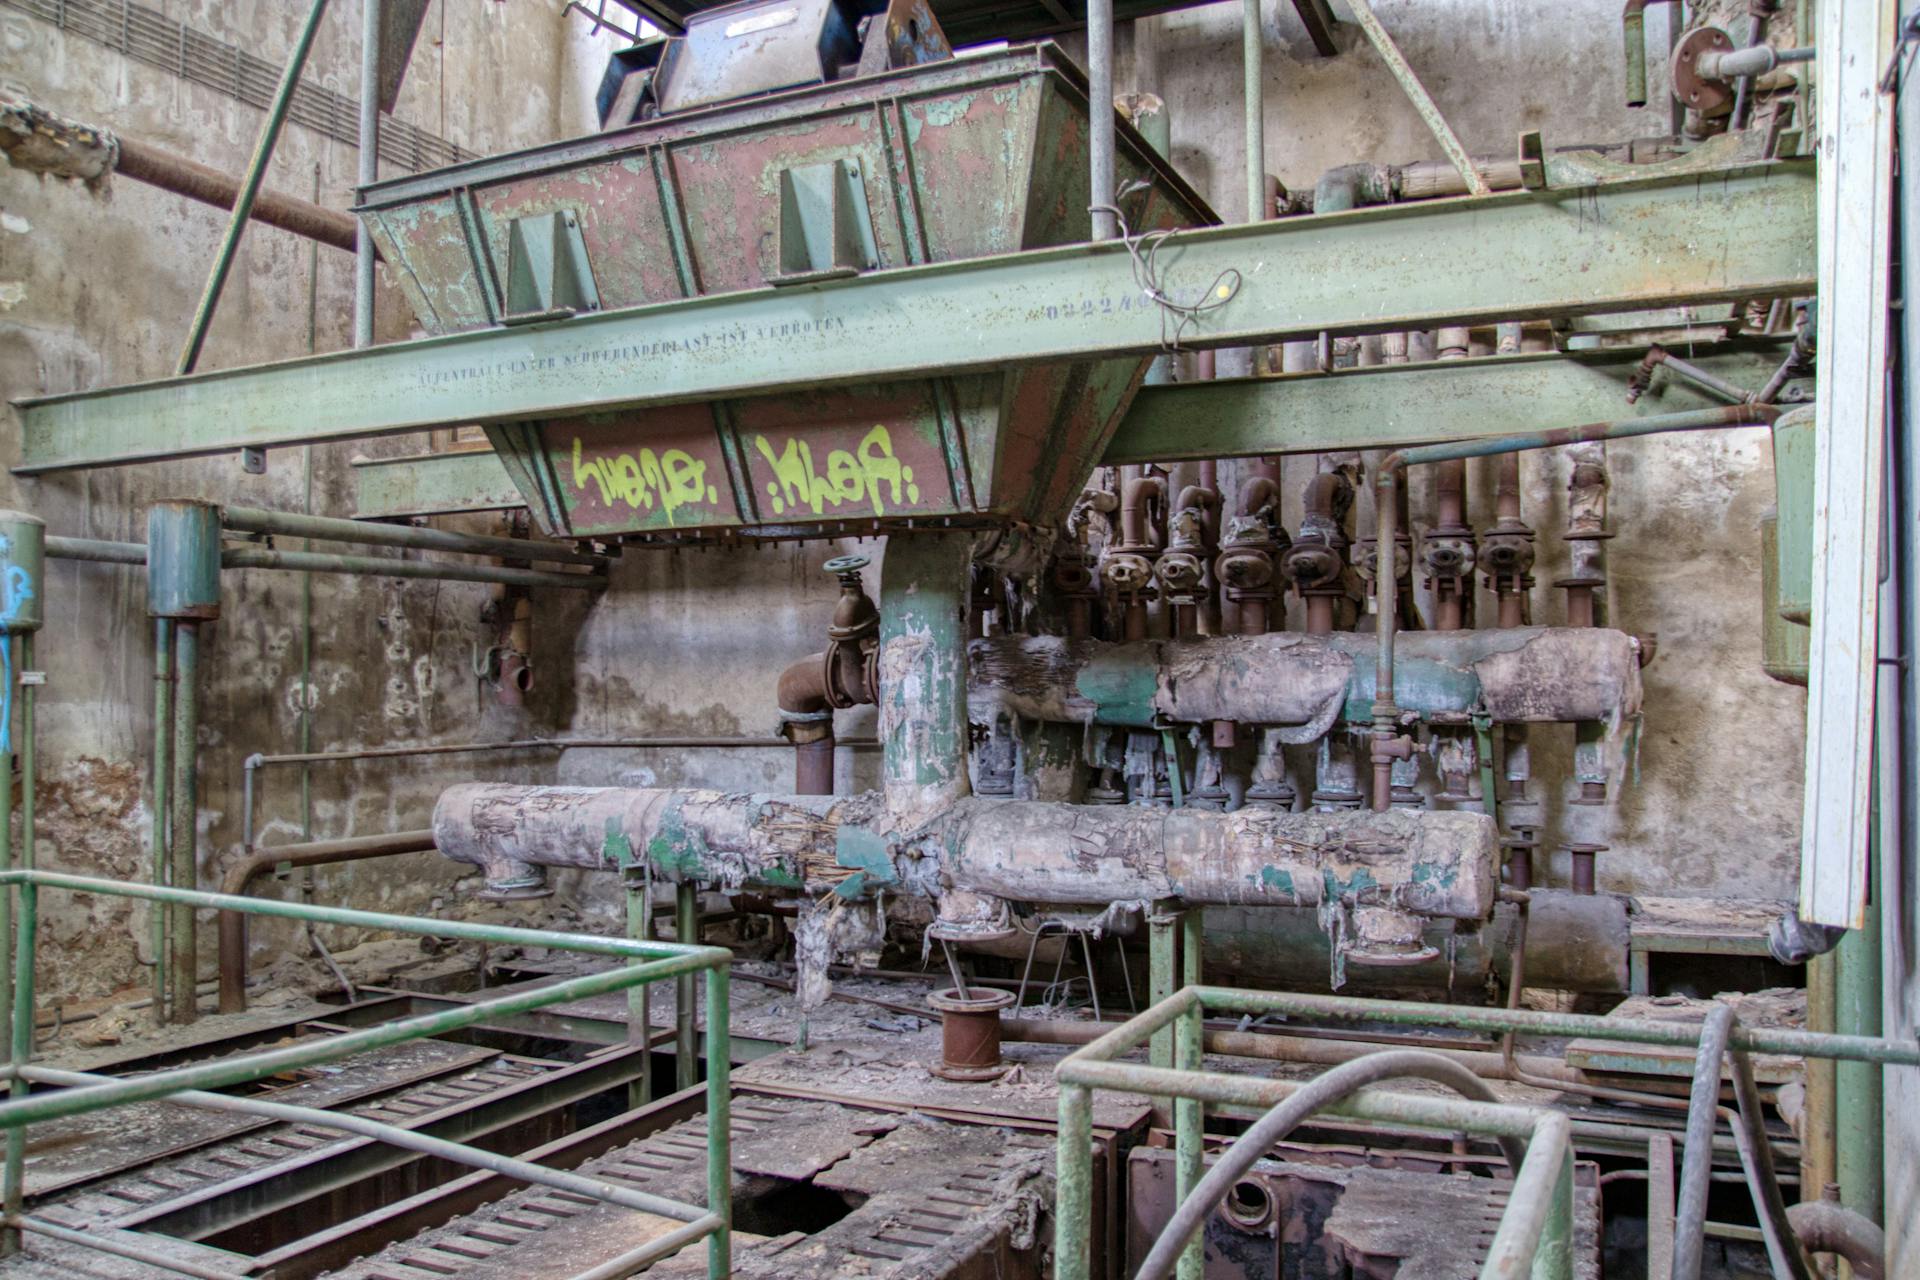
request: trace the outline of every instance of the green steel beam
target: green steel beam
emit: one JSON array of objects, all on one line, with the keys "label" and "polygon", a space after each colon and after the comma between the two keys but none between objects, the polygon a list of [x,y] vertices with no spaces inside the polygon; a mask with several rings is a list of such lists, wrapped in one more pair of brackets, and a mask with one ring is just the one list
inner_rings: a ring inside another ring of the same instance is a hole
[{"label": "green steel beam", "polygon": [[[720,295],[22,402],[22,475],[405,432],[470,422],[496,424],[607,409],[785,392],[809,386],[866,384],[943,373],[1156,352],[1177,335],[1189,347],[1243,346],[1318,335],[1499,322],[1810,293],[1815,278],[1813,165],[1788,161],[1464,199],[1438,200],[1182,233],[1149,259],[1117,241],[884,271],[849,279]],[[1185,324],[1144,298],[1142,274],[1151,274],[1164,297],[1211,307]]]},{"label": "green steel beam", "polygon": [[[1652,390],[1632,406],[1626,404],[1626,386],[1643,353],[1639,349],[1580,354],[1549,353],[1351,369],[1328,374],[1143,386],[1102,458],[1107,465],[1409,446],[1423,443],[1714,407],[1721,403],[1679,380],[1660,373]],[[504,509],[526,505],[523,497],[491,450],[355,461],[358,517],[369,519]],[[1738,385],[1759,389],[1786,354],[1786,343],[1754,340],[1693,356],[1692,362]]]}]

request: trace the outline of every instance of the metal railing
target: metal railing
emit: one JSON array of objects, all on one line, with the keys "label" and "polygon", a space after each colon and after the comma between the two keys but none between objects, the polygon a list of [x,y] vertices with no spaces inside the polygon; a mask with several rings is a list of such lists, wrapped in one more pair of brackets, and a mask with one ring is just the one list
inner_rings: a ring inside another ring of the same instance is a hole
[{"label": "metal railing", "polygon": [[[1059,1113],[1055,1259],[1057,1280],[1089,1280],[1092,1221],[1092,1091],[1098,1088],[1175,1098],[1176,1202],[1185,1200],[1201,1176],[1203,1107],[1270,1109],[1300,1089],[1303,1083],[1201,1071],[1201,1025],[1207,1013],[1268,994],[1188,985],[1061,1061],[1054,1072],[1059,1088]],[[1512,1182],[1507,1208],[1489,1249],[1482,1280],[1510,1280],[1527,1274],[1540,1280],[1572,1276],[1573,1154],[1570,1124],[1566,1116],[1545,1109],[1369,1090],[1330,1104],[1327,1111],[1372,1122],[1525,1141],[1527,1152]],[[1115,1061],[1171,1026],[1175,1036],[1174,1068]],[[1197,1239],[1182,1253],[1179,1276],[1199,1276],[1202,1243]]]},{"label": "metal railing", "polygon": [[[0,1176],[0,1251],[16,1251],[23,1230],[195,1276],[227,1276],[117,1237],[73,1232],[24,1214],[24,1158],[27,1126],[136,1102],[166,1100],[187,1106],[238,1111],[350,1132],[683,1224],[587,1275],[626,1275],[702,1239],[708,1240],[708,1275],[716,1280],[731,1273],[729,953],[725,948],[416,918],[294,902],[282,902],[27,869],[0,870],[0,990],[10,990],[11,1044],[5,1070],[10,1099],[0,1103],[0,1128],[6,1131],[5,1163]],[[538,947],[619,958],[625,965],[463,1006],[279,1048],[120,1079],[48,1070],[31,1066],[38,894],[42,888],[139,899],[194,910],[229,911],[502,945]],[[557,1004],[617,992],[672,978],[689,984],[706,972],[707,1206],[691,1205],[358,1117],[208,1092]],[[29,1092],[34,1083],[65,1086],[54,1092]]]},{"label": "metal railing", "polygon": [[[1582,1037],[1699,1050],[1707,1025],[1557,1013],[1209,987],[1195,984],[1176,989],[1144,1012],[1059,1062],[1055,1072],[1059,1093],[1056,1237],[1057,1280],[1088,1280],[1092,1216],[1091,1092],[1099,1088],[1175,1099],[1176,1202],[1183,1202],[1202,1177],[1204,1107],[1265,1112],[1305,1087],[1302,1083],[1201,1071],[1203,1021],[1208,1013],[1287,1016],[1325,1022],[1361,1022],[1520,1034]],[[1481,1275],[1483,1280],[1558,1279],[1572,1276],[1572,1122],[1553,1110],[1365,1089],[1326,1106],[1326,1112],[1368,1122],[1526,1141],[1527,1146]],[[1784,1028],[1739,1027],[1728,1017],[1720,1047],[1739,1051],[1829,1058],[1887,1066],[1920,1066],[1920,1043],[1884,1038],[1824,1034]],[[1172,1067],[1115,1060],[1164,1033],[1172,1037]],[[1200,1242],[1196,1239],[1182,1255],[1181,1277],[1199,1276]],[[1720,1052],[1712,1047],[1701,1056],[1708,1081],[1720,1079]]]}]

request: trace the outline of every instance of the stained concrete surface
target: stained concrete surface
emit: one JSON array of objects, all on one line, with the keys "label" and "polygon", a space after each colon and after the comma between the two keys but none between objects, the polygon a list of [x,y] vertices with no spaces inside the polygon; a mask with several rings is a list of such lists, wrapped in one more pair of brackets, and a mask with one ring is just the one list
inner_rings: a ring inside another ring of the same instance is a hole
[{"label": "stained concrete surface", "polygon": [[[749,551],[630,552],[600,602],[542,600],[536,628],[536,688],[516,712],[478,696],[467,670],[486,587],[316,579],[313,744],[326,747],[519,736],[770,733],[778,671],[821,646],[836,587],[817,566],[857,543],[786,545]],[[1610,889],[1778,897],[1791,893],[1798,817],[1802,695],[1759,672],[1756,519],[1771,486],[1765,438],[1753,433],[1630,443],[1614,449],[1614,615],[1626,629],[1659,633],[1638,772],[1616,809],[1572,811],[1561,802],[1572,731],[1536,733],[1550,845],[1581,837],[1610,843],[1599,878]],[[0,170],[0,385],[12,396],[126,382],[167,372],[222,224],[220,213],[122,181],[106,197]],[[150,735],[149,637],[141,575],[119,568],[56,564],[52,570],[43,716],[42,860],[63,869],[133,877],[146,865],[143,776]],[[1597,0],[1556,7],[1551,31],[1503,0],[1383,1],[1378,10],[1472,149],[1503,155],[1520,128],[1542,127],[1551,145],[1657,133],[1663,122],[1618,103],[1618,5]],[[607,40],[542,8],[442,0],[431,10],[401,102],[402,116],[482,153],[582,131]],[[208,882],[238,849],[240,761],[252,751],[293,749],[298,739],[300,580],[291,576],[236,572],[211,642],[202,751]],[[260,114],[14,11],[0,11],[1,87],[231,169],[242,165]],[[691,783],[777,791],[791,775],[785,751],[772,748],[729,753],[588,752],[321,767],[313,772],[315,833],[334,837],[423,825],[439,787],[453,780]],[[1438,151],[1370,49],[1354,44],[1333,61],[1313,55],[1289,5],[1266,5],[1269,168],[1296,187],[1339,162],[1428,160]],[[1241,199],[1238,7],[1219,6],[1142,22],[1124,39],[1120,89],[1154,89],[1171,102],[1175,162],[1231,217]],[[344,255],[260,227],[250,232],[207,351],[209,368],[306,352],[311,298],[317,350],[346,345],[351,267]],[[229,458],[0,484],[0,501],[38,511],[62,534],[137,539],[151,499],[184,494],[299,509],[307,492],[301,454],[280,452],[264,477],[246,477]],[[90,994],[140,978],[145,913],[54,895],[48,901],[45,991]],[[324,896],[392,910],[445,909],[459,873],[427,856],[321,872]],[[352,150],[290,126],[269,176],[274,187],[319,198],[343,207],[354,168]],[[170,14],[276,57],[292,36],[297,5],[172,4]],[[1537,578],[1546,585],[1560,569],[1566,462],[1548,453],[1525,459],[1527,519],[1542,532]],[[314,449],[313,509],[351,511],[347,456],[419,448],[397,439]],[[358,11],[344,4],[328,18],[315,54],[315,78],[351,93]],[[259,827],[269,841],[299,832],[297,770],[266,776]],[[402,338],[411,327],[398,294],[382,293],[381,337]],[[290,929],[255,929],[258,963],[294,943]],[[842,785],[869,785],[873,759],[842,751]],[[1484,523],[1491,476],[1476,468],[1469,510]],[[1559,592],[1536,589],[1535,617],[1559,618]],[[870,711],[843,714],[842,735],[870,735]],[[562,886],[611,911],[609,885]],[[1298,459],[1285,469],[1291,505],[1309,472]],[[1415,522],[1428,519],[1425,487],[1415,481]],[[0,430],[0,462],[13,456],[15,433]]]}]

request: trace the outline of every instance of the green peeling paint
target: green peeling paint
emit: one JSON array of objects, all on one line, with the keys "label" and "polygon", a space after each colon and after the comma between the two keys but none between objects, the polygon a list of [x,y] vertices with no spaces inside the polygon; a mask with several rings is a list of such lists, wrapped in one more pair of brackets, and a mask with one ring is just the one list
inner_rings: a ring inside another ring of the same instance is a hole
[{"label": "green peeling paint", "polygon": [[631,842],[619,825],[618,820],[610,817],[607,821],[605,840],[603,847],[603,857],[617,867],[623,870],[634,864],[635,856]]},{"label": "green peeling paint", "polygon": [[1367,868],[1359,867],[1354,870],[1349,878],[1344,882],[1330,869],[1323,870],[1323,904],[1330,904],[1338,901],[1350,893],[1358,897],[1370,890],[1380,889],[1379,883]]},{"label": "green peeling paint", "polygon": [[1095,706],[1095,721],[1102,724],[1144,728],[1154,725],[1156,695],[1158,690],[1156,669],[1153,663],[1140,661],[1137,653],[1130,656],[1119,650],[1108,649],[1099,653],[1080,668],[1075,681],[1076,692]]},{"label": "green peeling paint", "polygon": [[889,845],[883,837],[864,828],[844,823],[836,832],[836,866],[856,870],[855,875],[842,882],[835,890],[845,897],[852,897],[867,888],[895,884],[897,879]]},{"label": "green peeling paint", "polygon": [[681,880],[699,879],[704,870],[709,848],[701,832],[685,824],[682,817],[682,800],[676,797],[668,806],[660,820],[657,833],[648,844],[647,855],[663,873]]},{"label": "green peeling paint", "polygon": [[1428,886],[1444,890],[1453,888],[1458,878],[1458,867],[1450,865],[1440,865],[1424,862],[1416,862],[1412,870],[1411,877],[1413,885]]},{"label": "green peeling paint", "polygon": [[1294,880],[1289,871],[1268,865],[1261,868],[1260,881],[1263,886],[1291,896],[1297,896]]},{"label": "green peeling paint", "polygon": [[[1428,717],[1437,715],[1467,718],[1479,705],[1483,694],[1478,678],[1468,669],[1403,654],[1394,664],[1394,701],[1402,710]],[[1377,677],[1371,662],[1356,663],[1349,683],[1344,718],[1351,723],[1365,723],[1371,719]]]}]

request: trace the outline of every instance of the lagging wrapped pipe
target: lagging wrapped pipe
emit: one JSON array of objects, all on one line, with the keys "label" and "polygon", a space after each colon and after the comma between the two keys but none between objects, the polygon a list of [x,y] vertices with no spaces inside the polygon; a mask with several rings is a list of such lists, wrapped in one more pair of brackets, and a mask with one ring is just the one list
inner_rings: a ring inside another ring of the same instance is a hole
[{"label": "lagging wrapped pipe", "polygon": [[1176,898],[1197,906],[1387,907],[1424,916],[1483,920],[1493,911],[1498,830],[1487,814],[1469,811],[1293,813],[1257,807],[1228,812],[1077,805],[980,797],[964,797],[911,828],[898,822],[875,793],[846,798],[754,795],[713,791],[466,784],[443,792],[432,822],[437,846],[446,857],[480,867],[495,894],[525,894],[552,867],[613,870],[646,864],[661,879],[733,889],[748,885],[854,900],[877,892],[904,893],[942,902],[988,900],[1095,906]]}]

